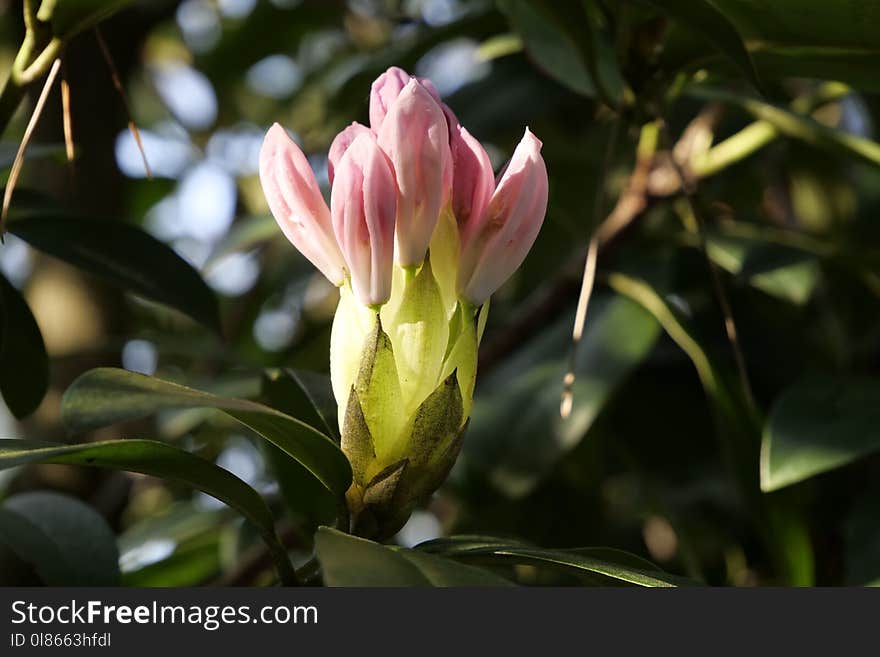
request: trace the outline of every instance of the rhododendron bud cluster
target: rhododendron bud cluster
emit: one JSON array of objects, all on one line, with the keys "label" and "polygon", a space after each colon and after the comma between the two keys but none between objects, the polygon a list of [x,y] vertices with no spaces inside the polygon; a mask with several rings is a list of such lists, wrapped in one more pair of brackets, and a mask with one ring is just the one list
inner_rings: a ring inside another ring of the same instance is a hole
[{"label": "rhododendron bud cluster", "polygon": [[415,505],[432,493],[444,480],[457,457],[472,404],[479,341],[492,293],[519,267],[538,235],[547,207],[548,183],[540,142],[528,129],[497,182],[486,149],[462,126],[431,83],[392,66],[372,84],[369,109],[370,127],[353,122],[335,138],[328,153],[328,174],[331,185],[329,208],[302,151],[277,123],[267,134],[260,154],[260,176],[269,207],[285,235],[341,292],[333,326],[330,360],[333,389],[338,405],[342,448],[352,464],[354,482],[346,497],[356,533],[376,538],[388,537],[403,525]]}]

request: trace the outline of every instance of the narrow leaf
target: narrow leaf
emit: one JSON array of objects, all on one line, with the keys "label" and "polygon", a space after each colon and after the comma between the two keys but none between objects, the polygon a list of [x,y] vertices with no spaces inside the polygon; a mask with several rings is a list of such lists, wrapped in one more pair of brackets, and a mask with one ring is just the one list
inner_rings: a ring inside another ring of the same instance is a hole
[{"label": "narrow leaf", "polygon": [[27,242],[33,247],[133,293],[175,309],[219,333],[221,329],[217,299],[197,271],[170,248],[138,227],[118,221],[100,220],[82,217],[45,214],[31,214],[9,221],[8,230]]},{"label": "narrow leaf", "polygon": [[14,416],[21,418],[31,414],[40,404],[48,388],[49,382],[49,369],[48,358],[40,330],[26,302],[19,292],[0,273],[0,391],[7,406]]},{"label": "narrow leaf", "polygon": [[292,581],[294,577],[289,559],[276,534],[272,512],[257,492],[236,476],[212,463],[173,446],[150,440],[120,440],[68,445],[19,439],[0,440],[0,470],[33,463],[73,464],[131,471],[182,483],[198,489],[220,500],[236,510],[253,523],[270,549],[282,581]]},{"label": "narrow leaf", "polygon": [[62,419],[67,426],[74,430],[90,429],[125,420],[140,418],[163,410],[197,408],[212,408],[220,410],[246,426],[296,460],[337,497],[344,495],[351,481],[351,471],[347,460],[335,443],[316,429],[279,411],[251,401],[214,395],[157,378],[113,368],[99,368],[83,374],[69,387],[62,400]]}]

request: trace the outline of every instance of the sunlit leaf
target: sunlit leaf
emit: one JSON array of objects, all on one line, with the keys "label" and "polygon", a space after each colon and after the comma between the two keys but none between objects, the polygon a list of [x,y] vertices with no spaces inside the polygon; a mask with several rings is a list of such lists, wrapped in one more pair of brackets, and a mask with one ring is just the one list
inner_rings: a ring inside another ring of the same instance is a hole
[{"label": "sunlit leaf", "polygon": [[774,404],[764,432],[761,457],[761,486],[764,491],[773,491],[852,462],[880,449],[880,381],[873,379],[841,381],[816,379],[804,382],[786,390]]},{"label": "sunlit leaf", "polygon": [[[683,578],[665,573],[639,557],[618,551],[599,548],[580,548],[561,550],[545,549],[499,538],[464,536],[422,543],[417,549],[467,562],[500,565],[514,565],[523,564],[563,571],[576,575],[587,575],[589,579],[594,575],[632,585],[651,587],[666,587],[696,584]],[[607,560],[610,555],[615,561]]]},{"label": "sunlit leaf", "polygon": [[316,554],[321,564],[325,585],[335,587],[365,587],[378,586],[401,587],[470,587],[511,586],[509,581],[486,570],[427,553],[406,549],[395,549],[322,526],[316,537]]}]

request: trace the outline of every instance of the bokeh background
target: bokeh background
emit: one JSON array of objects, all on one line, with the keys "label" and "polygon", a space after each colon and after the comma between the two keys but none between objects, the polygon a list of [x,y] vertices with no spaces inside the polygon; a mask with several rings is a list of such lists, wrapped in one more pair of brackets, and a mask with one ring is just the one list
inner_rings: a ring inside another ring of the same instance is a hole
[{"label": "bokeh background", "polygon": [[[465,0],[161,0],[132,3],[99,27],[126,94],[120,97],[93,29],[81,33],[64,50],[62,74],[69,85],[75,159],[65,161],[60,91],[51,91],[11,206],[34,192],[82,215],[140,226],[198,269],[219,301],[223,338],[173,310],[120,290],[30,246],[12,232],[0,248],[0,271],[29,303],[50,357],[50,387],[37,411],[17,421],[0,402],[0,436],[69,440],[58,414],[63,391],[82,372],[95,366],[117,366],[229,395],[255,397],[264,368],[283,367],[325,373],[336,292],[283,238],[267,210],[256,173],[261,137],[276,120],[292,132],[326,187],[326,150],[335,134],[353,120],[367,122],[369,84],[391,64],[430,79],[500,170],[527,126],[543,140],[552,193],[544,229],[521,271],[493,297],[489,325],[482,345],[476,404],[460,461],[448,482],[395,539],[404,546],[455,532],[513,536],[548,547],[608,546],[646,557],[669,571],[716,585],[880,583],[880,459],[869,454],[880,445],[880,145],[872,141],[879,112],[876,44],[865,37],[880,21],[877,3],[867,2],[860,16],[849,2],[788,21],[792,3],[770,2],[765,14],[746,2],[720,2],[752,53],[760,82],[743,72],[737,50],[672,3],[606,2],[569,3]],[[124,583],[166,586],[265,580],[265,572],[240,572],[257,539],[236,515],[208,496],[150,477],[61,466],[37,466],[0,472],[0,501],[28,491],[55,490],[86,501],[117,535]],[[251,436],[209,411],[181,411],[94,432],[88,439],[141,436],[171,441],[226,467],[274,501],[291,547],[307,551],[310,543],[281,502],[275,475]],[[587,244],[599,225],[597,281],[576,355],[571,414],[563,420],[560,407]],[[793,484],[762,493],[759,445],[779,433],[796,449]],[[0,73],[9,69],[24,33],[20,2],[0,0]],[[6,129],[0,147],[0,172],[5,180],[40,86],[35,85]],[[0,577],[7,583],[32,582],[34,574],[7,553]],[[525,583],[569,583],[525,569],[518,574]],[[697,180],[691,205],[681,187],[679,167]],[[128,125],[137,123],[151,176]],[[724,325],[733,317],[739,337],[733,346]]]}]

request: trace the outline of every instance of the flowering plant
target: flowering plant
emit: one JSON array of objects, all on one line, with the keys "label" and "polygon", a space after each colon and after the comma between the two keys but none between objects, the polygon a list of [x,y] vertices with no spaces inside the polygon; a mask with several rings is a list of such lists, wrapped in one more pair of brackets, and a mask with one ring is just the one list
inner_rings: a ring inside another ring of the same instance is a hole
[{"label": "flowering plant", "polygon": [[369,127],[354,122],[337,135],[328,152],[329,208],[305,155],[278,123],[267,133],[260,155],[260,178],[270,209],[285,235],[341,292],[333,325],[330,360],[333,390],[338,406],[342,449],[352,464],[353,482],[346,496],[356,533],[383,538],[399,530],[416,504],[432,493],[444,480],[459,453],[473,398],[479,341],[487,317],[489,297],[517,270],[537,237],[547,208],[548,179],[539,141],[528,129],[496,183],[488,153],[441,100],[433,84],[392,66],[372,84]]}]

